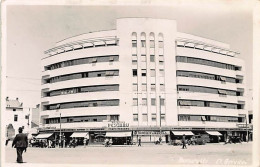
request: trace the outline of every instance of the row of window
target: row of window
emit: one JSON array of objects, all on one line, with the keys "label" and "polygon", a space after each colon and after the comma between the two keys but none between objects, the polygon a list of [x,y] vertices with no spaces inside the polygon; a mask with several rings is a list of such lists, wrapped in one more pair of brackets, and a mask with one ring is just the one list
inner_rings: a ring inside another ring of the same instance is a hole
[{"label": "row of window", "polygon": [[103,122],[104,120],[113,121],[117,121],[119,120],[119,116],[117,115],[101,115],[99,116],[82,116],[66,117],[62,117],[61,119],[59,118],[48,118],[44,120],[45,122],[45,124],[53,124],[60,123],[61,120],[61,123],[67,123],[84,122]]},{"label": "row of window", "polygon": [[[148,114],[142,114],[142,120],[143,122],[147,122],[148,120]],[[152,113],[151,115],[151,119],[152,121],[156,121],[157,119],[157,117],[156,113]],[[133,121],[138,121],[139,119],[138,118],[138,114],[133,114]],[[161,114],[161,121],[165,121],[165,114]]]},{"label": "row of window", "polygon": [[95,71],[87,72],[77,73],[65,75],[58,76],[50,78],[45,81],[48,83],[53,83],[63,81],[76,79],[85,78],[99,77],[112,76],[117,76],[119,75],[119,71],[117,70],[105,70],[103,71]]},{"label": "row of window", "polygon": [[[153,32],[152,31],[149,35],[149,47],[151,48],[155,48],[155,40],[154,36],[155,36]],[[163,42],[163,35],[164,34],[160,33],[158,35],[158,46],[159,48],[163,48],[164,43]],[[143,31],[141,34],[141,47],[145,48],[146,46],[146,35]],[[137,47],[137,34],[138,33],[134,32],[132,34],[132,47]]]},{"label": "row of window", "polygon": [[[14,122],[17,122],[18,120],[18,115],[15,114],[14,117]],[[29,119],[29,115],[25,115],[25,119]]]},{"label": "row of window", "polygon": [[102,43],[97,44],[93,43],[88,43],[91,45],[85,46],[83,48],[83,46],[79,48],[73,48],[72,50],[72,48],[67,50],[63,49],[65,50],[62,52],[57,52],[54,54],[52,56],[60,54],[66,52],[67,52],[83,49],[98,47],[111,46],[117,46],[119,43],[118,39],[117,41],[114,41],[110,43],[106,42],[105,44],[104,40]]},{"label": "row of window", "polygon": [[[147,91],[147,84],[146,83],[142,83],[141,87],[141,91]],[[138,84],[137,83],[133,83],[133,91],[138,91]],[[156,91],[156,85],[155,84],[151,84],[151,91],[154,92]],[[165,91],[165,85],[164,84],[160,84],[160,91]]]},{"label": "row of window", "polygon": [[97,63],[102,62],[106,62],[119,61],[119,56],[117,55],[110,55],[108,56],[89,57],[87,58],[75,59],[61,62],[50,65],[46,67],[46,70],[52,70],[65,67],[70,66],[78,65],[83,64]]},{"label": "row of window", "polygon": [[[133,106],[138,106],[138,98],[133,98]],[[140,105],[147,106],[147,98],[142,98],[142,104]],[[151,98],[151,104],[152,106],[156,106],[156,99],[155,98]],[[165,106],[165,99],[161,98],[160,104],[161,106]]]},{"label": "row of window", "polygon": [[[150,75],[151,77],[155,77],[156,76],[156,72],[155,69],[150,69]],[[159,69],[159,77],[164,77],[165,74],[164,69]],[[132,69],[132,71],[133,77],[137,77],[138,73],[137,69]],[[147,70],[145,69],[141,69],[141,76],[147,76]]]},{"label": "row of window", "polygon": [[177,88],[178,91],[183,91],[194,92],[207,93],[218,94],[225,95],[236,96],[241,95],[236,93],[238,92],[231,90],[226,90],[214,88],[203,87],[197,86],[192,86],[182,85],[178,85]]},{"label": "row of window", "polygon": [[177,71],[177,76],[186,77],[199,78],[203,79],[216,80],[223,82],[238,83],[240,83],[239,79],[228,77],[216,75],[203,73],[198,72],[184,71]]},{"label": "row of window", "polygon": [[70,88],[58,90],[52,91],[46,94],[47,98],[49,96],[56,96],[60,95],[71,94],[87,92],[91,92],[108,91],[118,91],[119,89],[119,85],[97,85],[93,86],[79,87],[74,88]]},{"label": "row of window", "polygon": [[191,100],[178,100],[178,106],[187,106],[204,107],[220,108],[237,109],[243,109],[244,106],[241,104],[226,103],[218,102],[207,101]]},{"label": "row of window", "polygon": [[[119,99],[114,99],[112,100],[101,100],[89,101],[77,102],[61,103],[60,105],[60,109],[76,108],[87,107],[94,107],[111,106],[119,106]],[[56,110],[57,108],[57,104],[53,104],[51,105],[47,105],[43,108],[46,110]]]},{"label": "row of window", "polygon": [[[137,64],[137,59],[138,61],[137,56],[136,54],[132,54],[132,64],[135,65]],[[162,65],[164,64],[164,56],[163,55],[159,55],[159,64]],[[141,57],[141,62],[147,62],[147,59],[145,54],[142,54]],[[155,55],[150,55],[150,59],[149,59],[151,63],[154,63],[155,61]]]},{"label": "row of window", "polygon": [[199,115],[178,115],[178,121],[202,121],[219,122],[238,122],[238,117],[226,116],[219,116],[203,115],[205,116]]},{"label": "row of window", "polygon": [[182,56],[176,56],[176,62],[180,62],[196,64],[204,65],[209,66],[220,68],[232,70],[237,70],[241,71],[241,67],[238,67],[233,65],[222,63],[217,62],[209,60],[208,60],[197,58]]},{"label": "row of window", "polygon": [[[149,43],[149,47],[151,48],[155,48],[155,41],[154,40],[150,40]],[[147,47],[146,44],[146,40],[141,40],[141,47],[143,48]],[[164,42],[162,41],[158,41],[158,46],[159,48],[163,48],[164,44]],[[137,47],[137,40],[132,40],[132,46],[133,48]]]}]

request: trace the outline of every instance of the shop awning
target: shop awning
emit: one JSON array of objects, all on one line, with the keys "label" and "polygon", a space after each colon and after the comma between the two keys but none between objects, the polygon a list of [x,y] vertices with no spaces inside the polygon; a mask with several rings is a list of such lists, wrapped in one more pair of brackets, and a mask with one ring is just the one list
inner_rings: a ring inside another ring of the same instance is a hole
[{"label": "shop awning", "polygon": [[183,134],[188,135],[195,135],[190,131],[172,131],[173,134],[177,136],[182,136]]},{"label": "shop awning", "polygon": [[208,133],[210,135],[218,136],[222,136],[222,134],[217,131],[206,131],[206,133]]},{"label": "shop awning", "polygon": [[131,136],[131,132],[107,132],[106,135],[106,137],[127,137]]},{"label": "shop awning", "polygon": [[82,138],[89,138],[89,137],[88,133],[84,132],[86,133],[80,132],[74,132],[70,137],[74,138],[72,137],[79,138],[81,137]]},{"label": "shop awning", "polygon": [[53,135],[53,133],[42,133],[44,134],[40,134],[35,137],[37,139],[46,139]]}]

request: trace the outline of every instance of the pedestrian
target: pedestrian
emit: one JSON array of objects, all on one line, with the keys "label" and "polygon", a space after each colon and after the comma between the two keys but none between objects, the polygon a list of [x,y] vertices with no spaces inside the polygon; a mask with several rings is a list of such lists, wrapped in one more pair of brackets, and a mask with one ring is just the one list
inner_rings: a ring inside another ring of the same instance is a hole
[{"label": "pedestrian", "polygon": [[84,138],[83,142],[84,146],[84,148],[86,148],[87,138]]},{"label": "pedestrian", "polygon": [[7,137],[6,136],[6,141],[5,145],[7,146],[10,139]]},{"label": "pedestrian", "polygon": [[182,141],[182,149],[186,148],[187,150],[186,143],[185,134],[183,134]]},{"label": "pedestrian", "polygon": [[138,140],[138,146],[141,146],[141,136]]},{"label": "pedestrian", "polygon": [[13,141],[12,146],[13,147],[15,147],[17,152],[17,163],[23,163],[23,160],[22,155],[24,150],[26,153],[26,150],[28,146],[28,139],[26,134],[22,133],[23,129],[23,128],[20,127],[18,130],[19,134],[16,135]]}]

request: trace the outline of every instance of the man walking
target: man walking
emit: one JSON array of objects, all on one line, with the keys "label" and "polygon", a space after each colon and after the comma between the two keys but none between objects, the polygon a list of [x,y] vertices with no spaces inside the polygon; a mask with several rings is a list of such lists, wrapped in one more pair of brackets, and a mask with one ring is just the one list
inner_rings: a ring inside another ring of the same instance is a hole
[{"label": "man walking", "polygon": [[141,136],[138,140],[138,147],[141,146]]},{"label": "man walking", "polygon": [[186,148],[187,149],[186,145],[185,134],[183,134],[182,141],[182,145],[183,143],[182,149]]},{"label": "man walking", "polygon": [[27,135],[22,133],[23,129],[23,128],[20,127],[18,130],[19,132],[19,134],[17,134],[13,141],[12,146],[13,147],[15,146],[17,153],[17,163],[23,163],[23,160],[22,155],[24,150],[26,153],[26,150],[28,146],[28,142]]}]

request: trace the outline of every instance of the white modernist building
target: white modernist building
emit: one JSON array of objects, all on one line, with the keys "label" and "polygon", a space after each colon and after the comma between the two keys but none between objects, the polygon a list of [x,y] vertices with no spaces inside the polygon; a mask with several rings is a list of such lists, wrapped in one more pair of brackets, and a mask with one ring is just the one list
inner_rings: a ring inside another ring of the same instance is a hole
[{"label": "white modernist building", "polygon": [[79,130],[89,132],[97,130],[111,131],[123,129],[129,131],[133,131],[132,135],[141,135],[149,131],[150,135],[161,127],[161,131],[184,130],[198,132],[215,130],[224,134],[242,132],[247,118],[245,76],[245,68],[244,61],[236,57],[239,53],[231,50],[228,44],[188,34],[177,32],[177,21],[164,19],[138,18],[122,18],[116,20],[116,29],[89,33],[65,39],[57,43],[55,47],[46,51],[42,63],[42,94],[41,127],[43,132],[49,130],[58,131],[61,122],[63,132],[74,132]]}]

